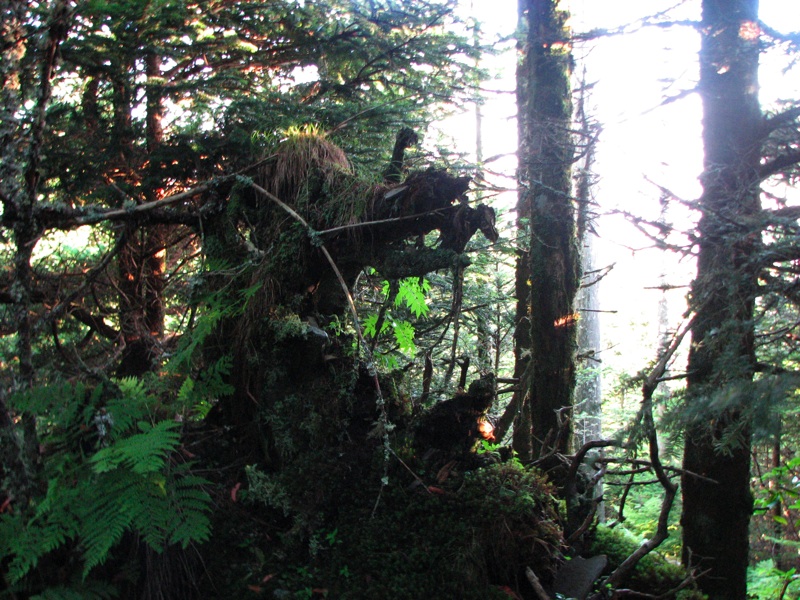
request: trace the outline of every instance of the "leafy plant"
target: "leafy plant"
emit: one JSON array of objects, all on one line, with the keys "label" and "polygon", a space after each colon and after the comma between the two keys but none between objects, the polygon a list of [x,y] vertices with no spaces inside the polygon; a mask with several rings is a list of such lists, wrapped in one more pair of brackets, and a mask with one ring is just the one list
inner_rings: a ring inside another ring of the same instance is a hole
[{"label": "leafy plant", "polygon": [[[430,291],[431,285],[427,279],[423,278],[406,278],[399,281],[399,289],[394,304],[399,307],[404,305],[418,318],[426,316],[429,312],[429,308],[426,302],[426,294]],[[388,294],[389,282],[384,282],[384,293]]]},{"label": "leafy plant", "polygon": [[[424,317],[430,312],[425,295],[430,291],[431,285],[427,279],[414,277],[399,280],[391,309],[381,313],[368,315],[362,322],[365,335],[372,338],[384,333],[391,331],[398,351],[403,354],[409,356],[415,355],[417,350],[415,341],[416,329],[410,321],[401,317],[402,311],[410,311],[416,319]],[[390,369],[397,367],[397,361],[393,356],[383,355],[383,366]],[[383,281],[382,292],[390,302],[392,293],[391,285],[388,281]],[[377,330],[380,322],[380,331]]]},{"label": "leafy plant", "polygon": [[776,568],[772,559],[768,559],[760,562],[748,569],[748,596],[760,600],[774,600],[783,598],[796,599],[800,596],[800,577],[794,567],[785,571]]},{"label": "leafy plant", "polygon": [[[180,443],[180,424],[172,420],[159,420],[152,415],[155,403],[139,380],[124,379],[112,390],[99,386],[91,390],[83,384],[61,384],[39,387],[10,399],[17,410],[35,411],[40,415],[43,444],[51,450],[44,456],[44,472],[47,479],[47,491],[32,503],[30,509],[2,515],[0,519],[0,559],[7,562],[10,583],[17,584],[33,574],[42,561],[56,550],[78,551],[82,562],[81,579],[86,580],[93,568],[105,562],[126,531],[134,532],[154,551],[160,553],[174,543],[186,548],[189,544],[206,540],[210,534],[210,496],[202,489],[208,482],[190,472],[189,464],[175,462],[172,458]],[[51,591],[45,597],[69,597],[67,593],[57,596]],[[108,394],[113,394],[105,403],[100,400]]]}]

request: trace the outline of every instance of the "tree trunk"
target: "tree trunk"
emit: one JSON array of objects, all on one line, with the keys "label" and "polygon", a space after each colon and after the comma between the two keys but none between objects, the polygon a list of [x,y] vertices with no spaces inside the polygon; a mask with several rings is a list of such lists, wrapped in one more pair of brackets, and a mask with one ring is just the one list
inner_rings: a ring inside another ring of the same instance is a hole
[{"label": "tree trunk", "polygon": [[585,76],[576,113],[580,122],[583,151],[585,155],[576,178],[576,197],[578,204],[577,233],[579,242],[582,246],[581,263],[584,278],[576,299],[580,317],[577,334],[577,348],[583,362],[583,372],[576,384],[575,404],[581,417],[574,417],[574,445],[579,448],[589,441],[601,439],[602,391],[599,355],[601,339],[599,312],[599,278],[596,274],[596,269],[593,245],[593,227],[592,196],[594,151],[595,147],[594,127],[585,111]]},{"label": "tree trunk", "polygon": [[[580,265],[575,226],[575,208],[571,192],[571,171],[573,144],[570,133],[572,110],[570,83],[571,60],[566,12],[559,10],[559,0],[522,0],[520,6],[523,29],[526,35],[522,62],[518,70],[518,107],[520,139],[519,160],[520,212],[518,216],[529,219],[529,273],[518,272],[518,302],[522,300],[523,289],[530,280],[530,294],[526,304],[518,308],[517,359],[525,356],[525,320],[530,323],[529,357],[523,377],[521,394],[528,399],[528,405],[521,408],[520,422],[529,419],[531,428],[530,448],[534,457],[550,447],[566,452],[569,442],[569,431],[561,427],[558,412],[571,406],[575,377],[575,350],[576,322],[574,302],[579,283]],[[518,266],[527,258],[522,254]]]},{"label": "tree trunk", "polygon": [[[755,368],[753,313],[757,288],[757,271],[751,259],[760,244],[760,232],[742,226],[743,219],[760,211],[757,171],[760,157],[760,115],[757,80],[759,51],[757,0],[703,0],[700,90],[703,103],[705,156],[697,276],[692,285],[692,300],[695,313],[688,367],[688,397],[697,420],[686,430],[683,485],[683,560],[685,565],[711,571],[699,581],[702,591],[713,599],[745,599],[748,556],[748,527],[753,504],[750,489],[750,432],[742,413]],[[711,406],[725,406],[712,412]]]},{"label": "tree trunk", "polygon": [[[154,225],[132,235],[129,242],[120,254],[119,260],[121,297],[120,302],[120,322],[125,346],[117,372],[117,376],[139,376],[153,369],[155,365],[154,361],[159,354],[158,347],[164,332],[164,313],[163,292],[166,261],[167,231],[164,225]],[[158,200],[163,194],[163,183],[158,172],[160,165],[154,154],[163,143],[163,101],[161,88],[153,83],[161,74],[161,57],[153,53],[145,55],[145,65],[148,82],[146,105],[146,135],[147,151],[150,159],[145,170],[143,193],[148,202]],[[130,123],[120,114],[120,127],[129,127]],[[130,146],[123,146],[123,153],[132,153]]]},{"label": "tree trunk", "polygon": [[[32,388],[35,382],[34,347],[35,329],[32,309],[33,283],[32,257],[36,245],[42,234],[42,227],[34,215],[41,189],[43,142],[48,107],[51,101],[52,81],[60,46],[67,34],[69,20],[67,3],[60,1],[52,4],[46,20],[47,32],[41,47],[28,47],[24,28],[26,7],[22,5],[5,7],[4,22],[0,27],[0,37],[4,45],[3,66],[0,70],[2,90],[0,110],[0,144],[2,151],[0,158],[0,187],[4,216],[14,215],[13,228],[14,255],[13,262],[13,309],[18,367],[17,389],[24,390]],[[29,496],[40,482],[41,460],[35,413],[26,412],[21,415],[21,435],[14,431],[16,423],[5,403],[5,391],[0,396],[0,440],[2,444],[0,472],[7,468],[12,472],[2,474],[7,482],[3,488],[20,507],[25,507]],[[23,131],[27,123],[19,117],[24,101],[24,56],[31,51],[38,71],[34,107],[28,130]]]}]

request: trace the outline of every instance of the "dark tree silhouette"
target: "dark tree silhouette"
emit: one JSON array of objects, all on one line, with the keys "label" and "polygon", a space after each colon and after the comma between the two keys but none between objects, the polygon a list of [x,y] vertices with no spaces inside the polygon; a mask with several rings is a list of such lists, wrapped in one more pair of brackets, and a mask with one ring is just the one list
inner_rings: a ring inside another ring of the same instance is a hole
[{"label": "dark tree silhouette", "polygon": [[391,158],[390,163],[384,173],[384,180],[388,183],[398,183],[402,181],[403,171],[405,167],[405,151],[410,147],[418,143],[418,136],[410,127],[402,127],[397,135]]},{"label": "dark tree silhouette", "polygon": [[699,412],[703,415],[686,432],[683,467],[683,562],[688,566],[711,570],[699,583],[703,591],[713,599],[745,598],[748,557],[748,526],[753,503],[750,491],[750,429],[742,415],[746,403],[744,390],[756,371],[753,316],[758,284],[758,267],[754,257],[760,247],[760,234],[743,223],[760,212],[759,167],[761,152],[762,121],[758,98],[759,41],[757,0],[704,0],[701,29],[700,88],[704,111],[703,136],[705,151],[697,275],[692,287],[692,301],[696,316],[693,323],[688,370],[688,402],[712,404],[716,394],[732,397],[719,413]]},{"label": "dark tree silhouette", "polygon": [[569,31],[566,25],[567,15],[556,0],[522,0],[519,5],[525,36],[523,40],[523,59],[517,71],[519,138],[519,186],[518,215],[522,222],[517,270],[517,315],[515,376],[521,377],[521,386],[514,399],[519,409],[514,438],[515,447],[522,456],[538,456],[547,446],[566,451],[570,437],[559,421],[559,410],[571,407],[575,376],[576,323],[574,302],[580,281],[580,263],[575,224],[576,216],[571,190],[571,166],[573,158],[573,143],[571,139],[572,107],[570,85]]}]

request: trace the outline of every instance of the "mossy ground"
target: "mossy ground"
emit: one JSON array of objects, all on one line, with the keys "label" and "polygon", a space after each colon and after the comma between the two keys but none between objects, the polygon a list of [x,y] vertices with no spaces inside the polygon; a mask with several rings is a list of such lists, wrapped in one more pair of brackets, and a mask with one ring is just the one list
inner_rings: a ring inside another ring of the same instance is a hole
[{"label": "mossy ground", "polygon": [[[658,596],[676,588],[686,579],[687,573],[681,565],[670,562],[655,551],[645,556],[641,559],[624,585],[635,591]],[[608,558],[607,574],[617,567],[640,546],[641,541],[624,529],[612,529],[602,525],[597,527],[590,554],[594,555],[605,554]],[[688,589],[681,592],[684,599],[703,597],[692,589]]]},{"label": "mossy ground", "polygon": [[[509,598],[502,588],[514,590],[523,598],[532,597],[523,570],[530,565],[544,581],[551,579],[560,560],[563,540],[551,486],[537,473],[513,461],[463,471],[454,466],[444,482],[420,483],[394,458],[390,466],[388,486],[381,486],[382,452],[378,443],[369,450],[343,445],[335,450],[308,454],[305,467],[297,463],[290,472],[268,473],[250,467],[248,482],[237,490],[235,503],[232,499],[233,479],[219,490],[219,508],[212,543],[203,550],[209,598],[256,597],[371,599],[457,598],[462,599]],[[406,455],[404,465],[424,475],[424,464]],[[226,548],[218,556],[213,549]]]}]

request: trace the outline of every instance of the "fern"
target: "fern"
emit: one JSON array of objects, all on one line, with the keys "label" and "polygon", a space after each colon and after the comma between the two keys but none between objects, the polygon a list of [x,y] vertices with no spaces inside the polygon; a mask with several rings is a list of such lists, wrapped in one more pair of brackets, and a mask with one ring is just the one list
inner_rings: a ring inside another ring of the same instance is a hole
[{"label": "fern", "polygon": [[430,283],[427,279],[413,278],[400,279],[398,292],[394,302],[397,307],[405,304],[415,317],[419,318],[427,315],[430,310],[426,302],[425,294],[430,291]]},{"label": "fern", "polygon": [[148,415],[149,409],[154,403],[147,393],[143,381],[130,377],[121,379],[116,382],[119,393],[109,400],[104,408],[111,421],[111,438],[114,439],[132,430],[136,424]]},{"label": "fern", "polygon": [[180,440],[179,434],[176,430],[181,424],[171,421],[161,421],[153,426],[144,421],[137,423],[141,433],[121,439],[113,446],[101,449],[91,457],[90,461],[96,473],[104,473],[122,466],[140,474],[162,470],[167,455],[176,449]]},{"label": "fern", "polygon": [[84,562],[83,575],[84,579],[92,568],[104,562],[113,546],[119,542],[132,521],[132,516],[126,508],[127,500],[141,501],[141,494],[137,484],[137,478],[131,477],[125,471],[119,470],[97,479],[95,486],[96,492],[88,498],[80,508],[82,525],[80,535]]},{"label": "fern", "polygon": [[[200,315],[194,322],[190,335],[183,336],[177,350],[166,367],[167,371],[175,373],[184,372],[191,370],[196,353],[208,337],[218,330],[220,323],[224,320],[241,316],[245,311],[249,302],[257,297],[257,292],[263,287],[263,283],[259,283],[240,291],[232,296],[227,288],[206,294],[202,300],[203,308]],[[210,270],[225,269],[228,265],[220,265]]]},{"label": "fern", "polygon": [[[81,551],[83,560],[82,577],[84,581],[92,569],[105,561],[126,531],[131,531],[158,553],[173,543],[183,546],[207,540],[210,534],[210,496],[202,489],[208,482],[190,473],[187,465],[174,465],[170,459],[180,443],[179,424],[171,420],[149,422],[154,402],[141,381],[123,378],[103,409],[109,426],[103,447],[85,460],[76,439],[93,425],[103,393],[99,387],[91,392],[84,386],[63,384],[39,388],[14,397],[15,408],[35,411],[48,426],[42,438],[47,443],[59,442],[58,451],[47,457],[44,469],[49,482],[46,493],[34,500],[29,515],[0,515],[0,560],[7,565],[9,582],[17,584],[34,571],[43,557],[56,549],[75,546]],[[54,588],[40,594],[41,598],[73,598],[76,588]],[[92,592],[85,585],[79,597],[111,598],[108,593]]]},{"label": "fern", "polygon": [[10,581],[16,582],[37,565],[41,557],[62,546],[77,535],[80,527],[79,520],[72,510],[75,501],[74,490],[64,487],[59,480],[51,480],[45,497],[36,510],[32,518],[26,523],[19,517],[14,518],[4,514],[2,531],[7,528],[14,535],[9,540],[4,554],[13,557],[8,566]]},{"label": "fern", "polygon": [[77,582],[72,586],[68,587],[60,586],[49,588],[40,594],[31,597],[31,600],[109,600],[118,597],[118,593],[114,587],[108,584],[97,582]]},{"label": "fern", "polygon": [[184,549],[193,542],[207,541],[211,533],[211,524],[208,516],[211,500],[209,494],[202,489],[208,482],[202,478],[188,474],[176,479],[171,489],[171,495],[166,496],[171,508],[167,531],[167,540],[169,544],[180,544]]},{"label": "fern", "polygon": [[178,392],[177,401],[182,408],[191,410],[203,417],[211,407],[216,399],[233,393],[233,387],[227,380],[227,376],[232,372],[233,362],[231,355],[226,355],[204,369],[197,379],[190,377],[185,378]]}]

